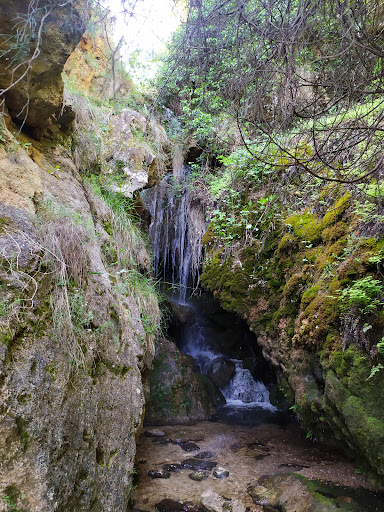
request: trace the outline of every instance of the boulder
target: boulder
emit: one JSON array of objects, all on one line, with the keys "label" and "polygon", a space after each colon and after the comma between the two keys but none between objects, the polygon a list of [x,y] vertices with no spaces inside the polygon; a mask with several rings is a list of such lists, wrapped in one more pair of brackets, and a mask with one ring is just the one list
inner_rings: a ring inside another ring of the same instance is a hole
[{"label": "boulder", "polygon": [[159,161],[144,136],[147,130],[152,133],[155,128],[148,125],[146,117],[139,113],[131,109],[124,109],[120,114],[112,116],[104,143],[104,158],[108,164],[111,172],[118,170],[122,178],[121,184],[111,185],[111,189],[128,197],[132,197],[134,191],[141,189],[147,186],[151,186],[161,179],[165,169],[160,170]]},{"label": "boulder", "polygon": [[235,373],[235,366],[234,362],[230,360],[223,357],[216,357],[210,364],[207,371],[207,374],[214,384],[221,389],[225,387],[231,380]]},{"label": "boulder", "polygon": [[182,304],[170,299],[166,302],[169,308],[172,315],[173,320],[176,325],[193,324],[196,318],[194,309],[190,305],[186,304]]},{"label": "boulder", "polygon": [[216,409],[216,403],[217,393],[213,385],[206,376],[195,373],[193,358],[180,352],[174,343],[166,339],[160,339],[157,344],[153,370],[150,375],[150,397],[147,404],[145,420],[147,425],[184,424],[189,424],[195,421],[206,420],[212,417]]},{"label": "boulder", "polygon": [[[309,480],[300,475],[292,474],[274,474],[276,475],[266,476],[259,479],[258,483],[248,487],[248,492],[256,504],[262,505],[266,508],[268,507],[286,512],[331,512],[335,511],[363,512],[366,507],[361,508],[353,499],[346,495],[342,496],[339,491],[344,488],[338,488],[336,492],[332,487],[316,481]],[[349,492],[345,490],[346,494]]]},{"label": "boulder", "polygon": [[204,510],[208,512],[246,512],[246,506],[238,500],[225,498],[216,493],[212,488],[209,488],[201,494],[201,504]]},{"label": "boulder", "polygon": [[[24,124],[32,133],[35,138],[40,138],[54,122],[63,123],[67,128],[75,116],[62,111],[63,97],[63,84],[61,76],[65,62],[75,48],[84,32],[88,19],[87,1],[83,0],[76,0],[69,2],[52,2],[48,0],[40,0],[38,6],[24,0],[15,0],[11,2],[2,2],[0,6],[0,47],[3,57],[0,63],[0,88],[6,91],[4,95],[9,114],[17,124]],[[24,27],[26,32],[22,41],[20,36]],[[14,60],[14,65],[9,64]]]}]

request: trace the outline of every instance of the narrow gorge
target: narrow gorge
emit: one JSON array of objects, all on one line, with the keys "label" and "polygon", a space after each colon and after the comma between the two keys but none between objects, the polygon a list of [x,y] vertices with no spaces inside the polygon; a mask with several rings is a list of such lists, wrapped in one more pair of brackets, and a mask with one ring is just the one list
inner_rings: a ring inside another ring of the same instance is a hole
[{"label": "narrow gorge", "polygon": [[384,508],[384,238],[382,133],[384,118],[381,86],[382,2],[357,0],[348,9],[337,2],[233,1],[175,2],[182,20],[157,62],[157,75],[140,88],[129,75],[150,74],[153,63],[144,68],[140,51],[125,55],[124,41],[114,42],[117,32],[142,15],[137,1],[123,3],[115,22],[108,6],[85,0],[20,0],[0,5],[0,511],[33,512],[381,512]]}]

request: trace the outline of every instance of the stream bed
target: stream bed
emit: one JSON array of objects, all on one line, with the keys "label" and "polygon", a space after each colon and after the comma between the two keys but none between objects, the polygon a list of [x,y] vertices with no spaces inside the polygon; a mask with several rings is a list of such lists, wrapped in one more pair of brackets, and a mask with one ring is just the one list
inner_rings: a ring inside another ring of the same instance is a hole
[{"label": "stream bed", "polygon": [[[330,483],[336,488],[321,491],[322,495],[334,501],[336,508],[297,508],[297,512],[344,510],[371,512],[382,512],[384,508],[383,495],[373,492],[369,483],[341,453],[321,446],[306,438],[304,433],[295,423],[282,421],[278,416],[262,416],[263,420],[253,425],[236,425],[228,421],[228,415],[222,414],[223,420],[202,422],[187,426],[183,425],[155,427],[166,434],[162,437],[148,437],[153,427],[141,435],[137,445],[137,469],[138,485],[134,493],[135,508],[141,511],[172,510],[172,507],[164,507],[162,500],[169,499],[181,502],[191,502],[198,508],[203,493],[211,488],[219,495],[231,500],[238,500],[248,511],[296,510],[296,508],[267,508],[255,503],[250,494],[250,488],[266,475],[283,475],[295,473],[308,478]],[[207,477],[201,481],[191,480],[193,461],[213,462],[230,472],[227,478],[215,478],[212,469],[206,471]],[[154,478],[147,472],[163,470],[168,470],[168,478]],[[297,490],[293,485],[291,500],[295,501]],[[187,466],[182,470],[178,465]],[[191,503],[184,510],[191,508]]]}]

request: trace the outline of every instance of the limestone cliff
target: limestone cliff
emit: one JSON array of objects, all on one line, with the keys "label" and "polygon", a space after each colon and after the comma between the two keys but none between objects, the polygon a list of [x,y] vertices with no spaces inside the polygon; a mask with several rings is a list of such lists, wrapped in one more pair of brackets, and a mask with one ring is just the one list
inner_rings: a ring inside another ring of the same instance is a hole
[{"label": "limestone cliff", "polygon": [[0,66],[0,83],[9,113],[12,119],[30,130],[37,139],[56,122],[66,127],[73,119],[66,117],[62,109],[63,84],[61,77],[64,64],[80,40],[88,20],[88,2],[84,0],[76,0],[62,3],[44,0],[37,3],[17,0],[11,3],[3,1],[0,7],[0,43],[2,54]]},{"label": "limestone cliff", "polygon": [[[97,123],[101,117],[109,123],[116,113],[112,106],[86,103],[82,116],[92,116],[93,128],[101,137],[87,138],[88,145],[81,145],[81,109],[84,93],[72,91],[73,102],[64,109],[65,123],[61,122],[63,91],[61,74],[65,61],[83,33],[82,2],[41,3],[36,14],[36,30],[42,26],[41,45],[36,34],[28,32],[28,53],[39,46],[39,53],[29,73],[30,81],[22,80],[5,94],[5,118],[0,120],[0,281],[0,510],[35,510],[40,512],[101,511],[126,511],[132,485],[135,439],[143,421],[147,376],[154,353],[154,339],[159,323],[158,301],[149,276],[149,257],[139,231],[129,215],[125,195],[111,185],[121,183],[116,148],[109,145],[108,168],[96,160],[97,177],[84,179],[83,153],[98,155],[110,133]],[[5,23],[28,9],[27,3],[21,1],[1,8],[2,19]],[[130,116],[124,127],[131,134],[134,117],[147,119],[129,108]],[[9,86],[10,76],[5,66],[0,81],[3,90]],[[72,136],[68,128],[76,117],[76,129]],[[27,103],[28,107],[20,117],[19,110]],[[8,39],[2,43],[6,51]]]}]

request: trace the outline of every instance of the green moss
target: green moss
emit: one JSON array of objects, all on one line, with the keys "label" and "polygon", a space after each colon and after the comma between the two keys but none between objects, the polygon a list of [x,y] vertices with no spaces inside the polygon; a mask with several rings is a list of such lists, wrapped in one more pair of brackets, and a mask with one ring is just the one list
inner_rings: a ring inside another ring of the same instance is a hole
[{"label": "green moss", "polygon": [[314,215],[310,214],[304,214],[302,215],[294,215],[289,217],[285,220],[285,224],[292,226],[295,236],[301,240],[305,240],[311,242],[318,242],[321,238],[321,232],[323,227],[321,222]]},{"label": "green moss", "polygon": [[8,217],[0,217],[0,233],[3,233],[6,229],[11,223],[12,222],[10,218]]},{"label": "green moss", "polygon": [[298,243],[298,238],[292,234],[290,233],[285,233],[281,239],[278,245],[278,251],[279,253],[286,252],[288,251],[297,249]]},{"label": "green moss", "polygon": [[315,285],[304,292],[301,299],[301,304],[303,308],[307,307],[317,295],[317,294],[319,290],[319,286]]},{"label": "green moss", "polygon": [[301,292],[302,289],[305,285],[308,276],[302,271],[292,275],[288,280],[285,285],[283,291],[283,295],[288,297],[294,295],[298,296]]},{"label": "green moss", "polygon": [[347,224],[341,221],[339,222],[338,222],[334,225],[330,227],[325,228],[322,233],[322,237],[325,242],[331,242],[337,240],[337,239],[342,237],[348,232],[348,228]]},{"label": "green moss", "polygon": [[324,228],[336,223],[342,214],[348,209],[351,204],[351,194],[347,191],[342,197],[335,201],[329,210],[324,216],[322,220],[322,225]]},{"label": "green moss", "polygon": [[347,244],[347,239],[345,238],[341,238],[331,245],[330,246],[327,250],[328,254],[329,254],[333,256],[338,256],[342,255],[345,248]]},{"label": "green moss", "polygon": [[202,242],[204,246],[209,246],[213,243],[214,239],[214,235],[212,222],[211,222],[208,227],[206,232],[205,233],[202,238]]}]

